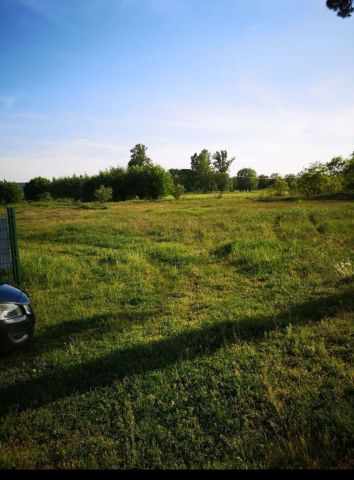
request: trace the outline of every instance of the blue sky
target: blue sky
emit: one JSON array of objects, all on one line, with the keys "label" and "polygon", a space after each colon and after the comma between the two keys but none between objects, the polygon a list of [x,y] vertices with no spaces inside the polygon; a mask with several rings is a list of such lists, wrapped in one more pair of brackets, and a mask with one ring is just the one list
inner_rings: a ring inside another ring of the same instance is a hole
[{"label": "blue sky", "polygon": [[145,143],[153,161],[167,168],[189,168],[191,154],[206,147],[211,151],[225,149],[236,158],[231,174],[244,167],[253,167],[259,173],[295,173],[315,161],[326,161],[337,155],[348,156],[354,149],[354,18],[341,19],[325,7],[324,0],[0,0],[0,179],[24,181],[39,175],[49,177],[85,173],[92,174],[111,166],[127,166],[130,149],[137,143]]}]

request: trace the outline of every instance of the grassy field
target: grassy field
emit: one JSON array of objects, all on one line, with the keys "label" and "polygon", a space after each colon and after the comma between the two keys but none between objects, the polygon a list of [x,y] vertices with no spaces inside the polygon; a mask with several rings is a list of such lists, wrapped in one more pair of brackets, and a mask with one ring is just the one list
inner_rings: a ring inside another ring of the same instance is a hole
[{"label": "grassy field", "polygon": [[226,195],[221,199],[206,195],[185,197],[182,201],[130,202],[101,206],[93,204],[19,204],[16,209],[25,290],[31,295],[37,316],[36,334],[30,345],[0,360],[0,468],[353,468],[353,410],[354,202],[261,202],[251,195]]}]

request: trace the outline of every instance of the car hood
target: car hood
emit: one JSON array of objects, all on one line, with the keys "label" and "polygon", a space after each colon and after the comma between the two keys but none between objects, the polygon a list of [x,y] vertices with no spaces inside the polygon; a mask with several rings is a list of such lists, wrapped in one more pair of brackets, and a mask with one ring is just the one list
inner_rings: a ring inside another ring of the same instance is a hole
[{"label": "car hood", "polygon": [[27,295],[21,290],[15,287],[5,284],[0,284],[0,303],[8,303],[27,304],[29,303],[29,299]]}]

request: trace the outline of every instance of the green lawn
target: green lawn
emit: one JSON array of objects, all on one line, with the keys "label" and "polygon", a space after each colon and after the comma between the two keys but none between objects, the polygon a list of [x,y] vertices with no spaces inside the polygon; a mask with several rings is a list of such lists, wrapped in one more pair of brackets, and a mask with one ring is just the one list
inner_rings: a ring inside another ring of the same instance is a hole
[{"label": "green lawn", "polygon": [[0,359],[0,468],[353,468],[353,432],[354,208],[353,202],[326,201],[260,202],[254,194],[229,194],[218,200],[215,195],[189,196],[180,201],[132,202],[113,204],[23,204],[16,207],[24,289],[31,295],[37,318],[35,337],[27,347]]}]

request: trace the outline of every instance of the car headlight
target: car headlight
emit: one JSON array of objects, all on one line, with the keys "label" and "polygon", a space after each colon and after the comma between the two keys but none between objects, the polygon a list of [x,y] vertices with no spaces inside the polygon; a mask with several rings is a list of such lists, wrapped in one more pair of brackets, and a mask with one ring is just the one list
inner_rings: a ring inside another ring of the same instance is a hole
[{"label": "car headlight", "polygon": [[0,304],[0,320],[6,320],[15,318],[19,317],[23,315],[23,313],[21,309],[18,305],[14,304]]},{"label": "car headlight", "polygon": [[32,311],[29,305],[23,305],[24,311],[25,309],[26,314],[31,315],[32,313]]}]

